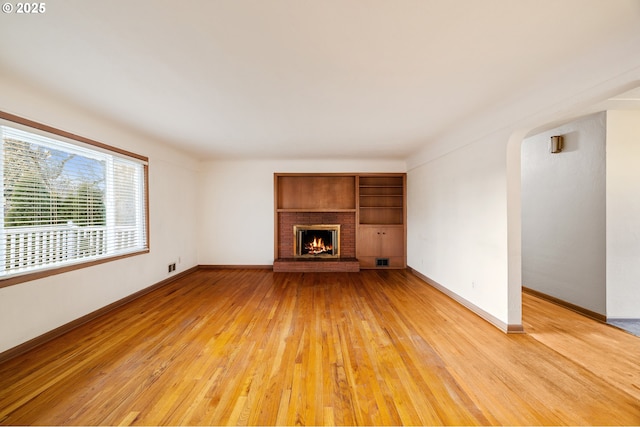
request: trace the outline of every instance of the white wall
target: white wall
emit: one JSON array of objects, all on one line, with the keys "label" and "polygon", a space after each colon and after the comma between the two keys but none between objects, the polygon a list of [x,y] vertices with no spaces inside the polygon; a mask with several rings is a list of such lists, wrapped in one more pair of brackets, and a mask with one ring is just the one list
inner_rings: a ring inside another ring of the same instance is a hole
[{"label": "white wall", "polygon": [[[593,107],[609,98],[636,87],[640,81],[640,56],[635,54],[638,50],[638,33],[621,44],[604,46],[559,68],[549,67],[549,75],[543,76],[523,92],[506,101],[479,107],[478,115],[463,118],[452,126],[449,131],[431,139],[422,149],[407,158],[408,180],[408,265],[439,283],[442,287],[507,325],[521,325],[521,231],[520,144],[526,134],[535,129],[547,128],[553,123],[558,124],[599,110]],[[465,175],[480,182],[461,183],[461,177]],[[479,211],[480,217],[473,219],[465,210]],[[493,173],[505,175],[501,183],[494,179]],[[480,290],[470,286],[480,276]],[[431,206],[439,203],[446,203],[441,209]],[[487,263],[479,263],[473,256],[478,256]],[[481,228],[475,232],[469,221]],[[494,209],[487,205],[493,202],[499,203]]]},{"label": "white wall", "polygon": [[[600,314],[606,315],[605,186],[605,152],[606,114],[602,112],[582,118],[527,138],[522,142],[522,285]],[[549,150],[549,140],[552,135],[563,135],[565,147],[561,153],[551,154]]]},{"label": "white wall", "polygon": [[408,265],[502,322],[505,326],[511,324],[508,311],[507,187],[506,178],[508,133],[501,133],[480,140],[443,156],[434,159],[408,172]]},{"label": "white wall", "polygon": [[301,172],[316,172],[320,173],[341,172],[404,172],[406,167],[404,162],[395,160],[386,161],[374,160],[249,160],[245,161],[213,161],[203,163],[200,179],[202,192],[199,197],[200,203],[198,208],[200,228],[198,257],[200,265],[272,265],[274,258],[274,173]]},{"label": "white wall", "polygon": [[71,105],[63,103],[54,96],[43,94],[9,76],[0,76],[0,110],[149,157],[150,241],[151,249],[149,253],[0,289],[0,353],[169,277],[167,264],[180,261],[176,266],[179,272],[197,265],[197,234],[196,214],[198,175],[198,162],[182,153],[158,142],[113,125]]},{"label": "white wall", "polygon": [[640,318],[640,141],[640,111],[607,111],[607,158],[606,162],[607,172],[606,220],[607,228],[606,246],[607,256],[607,303],[606,312],[608,318]]}]

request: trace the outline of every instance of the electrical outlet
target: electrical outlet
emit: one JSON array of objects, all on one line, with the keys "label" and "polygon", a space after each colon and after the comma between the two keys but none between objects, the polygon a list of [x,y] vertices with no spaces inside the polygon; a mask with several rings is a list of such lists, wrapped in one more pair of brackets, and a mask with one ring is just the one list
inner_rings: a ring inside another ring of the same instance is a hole
[{"label": "electrical outlet", "polygon": [[168,273],[174,272],[176,269],[176,264],[174,263],[168,265]]}]

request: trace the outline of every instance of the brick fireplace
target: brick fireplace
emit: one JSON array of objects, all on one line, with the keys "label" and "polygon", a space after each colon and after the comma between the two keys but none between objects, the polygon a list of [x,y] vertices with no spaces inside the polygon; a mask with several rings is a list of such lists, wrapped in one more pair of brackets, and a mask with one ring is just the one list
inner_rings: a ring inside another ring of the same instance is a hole
[{"label": "brick fireplace", "polygon": [[[274,271],[359,271],[359,264],[355,258],[356,250],[356,232],[355,213],[351,212],[277,212],[278,243],[277,258],[274,262]],[[340,239],[339,243],[340,251],[339,258],[324,258],[312,259],[295,257],[294,226],[302,224],[315,225],[328,224],[326,225],[336,224],[340,225]]]},{"label": "brick fireplace", "polygon": [[340,234],[340,256],[346,258],[355,258],[355,215],[352,213],[347,213],[333,212],[329,213],[309,212],[280,212],[278,215],[279,243],[278,258],[293,258],[295,254],[294,251],[294,237],[293,230],[295,225],[308,224],[339,224],[341,229]]},{"label": "brick fireplace", "polygon": [[340,254],[340,224],[300,224],[294,226],[294,257],[319,258],[339,258]]}]

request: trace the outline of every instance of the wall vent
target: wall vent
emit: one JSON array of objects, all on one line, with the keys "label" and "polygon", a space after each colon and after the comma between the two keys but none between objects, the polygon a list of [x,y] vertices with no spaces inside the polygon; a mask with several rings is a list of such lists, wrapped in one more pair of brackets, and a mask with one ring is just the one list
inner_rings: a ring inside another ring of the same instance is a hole
[{"label": "wall vent", "polygon": [[388,267],[389,265],[389,259],[387,258],[376,258],[376,267]]}]

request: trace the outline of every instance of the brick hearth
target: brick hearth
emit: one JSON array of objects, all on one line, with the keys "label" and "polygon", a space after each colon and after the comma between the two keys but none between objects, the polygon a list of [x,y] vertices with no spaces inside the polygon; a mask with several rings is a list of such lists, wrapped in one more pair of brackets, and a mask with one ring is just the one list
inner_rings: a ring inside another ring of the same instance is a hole
[{"label": "brick hearth", "polygon": [[360,268],[358,260],[354,258],[325,259],[311,259],[289,258],[287,259],[278,259],[274,261],[273,268],[273,272],[359,272]]}]

